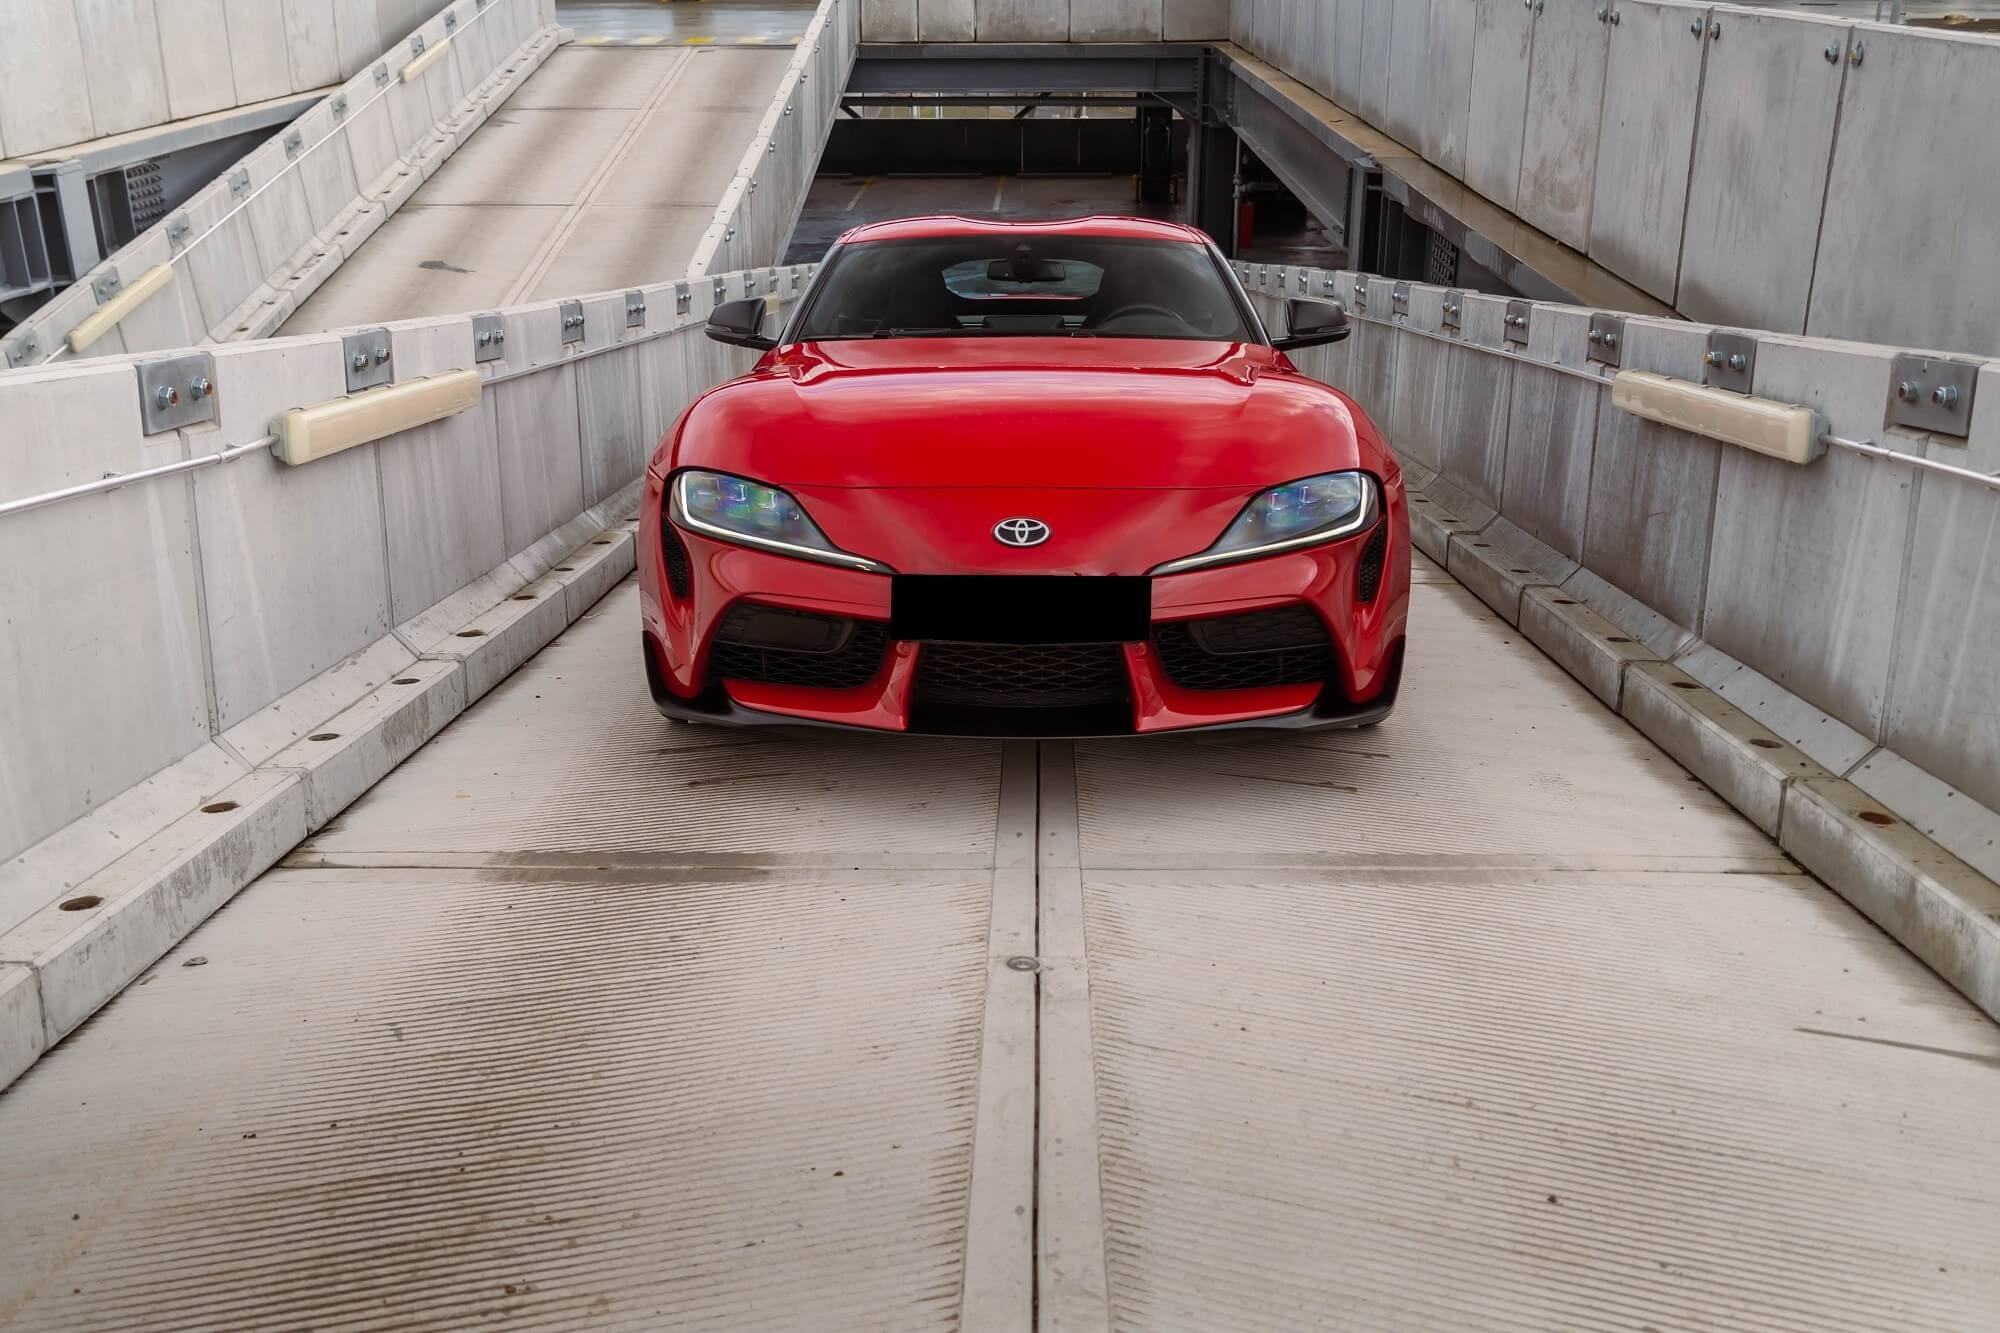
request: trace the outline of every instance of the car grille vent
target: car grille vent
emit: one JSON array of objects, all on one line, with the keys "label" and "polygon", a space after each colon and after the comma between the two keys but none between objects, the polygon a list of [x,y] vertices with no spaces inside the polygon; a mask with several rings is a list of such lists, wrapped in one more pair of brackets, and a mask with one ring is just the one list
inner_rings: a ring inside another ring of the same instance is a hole
[{"label": "car grille vent", "polygon": [[1005,645],[956,643],[925,643],[917,667],[917,690],[923,703],[944,706],[1002,708],[1079,708],[1126,702],[1129,684],[1122,648],[1116,644]]},{"label": "car grille vent", "polygon": [[1374,533],[1363,548],[1357,567],[1355,597],[1359,604],[1372,604],[1379,592],[1385,567],[1388,542],[1388,526],[1386,522],[1378,522]]},{"label": "car grille vent", "polygon": [[1153,642],[1167,677],[1180,688],[1205,692],[1324,682],[1333,672],[1333,654],[1324,626],[1310,607],[1296,606],[1225,617],[1155,624]]},{"label": "car grille vent", "polygon": [[[888,626],[882,622],[812,616],[745,604],[734,607],[717,631],[710,664],[711,675],[742,682],[830,689],[856,688],[873,681],[882,667],[889,644]],[[794,631],[809,624],[822,633],[829,648],[779,647],[756,639],[769,631],[774,616],[791,625]]]},{"label": "car grille vent", "polygon": [[676,599],[686,599],[692,592],[692,579],[691,558],[685,543],[672,523],[662,519],[662,552],[670,592]]}]

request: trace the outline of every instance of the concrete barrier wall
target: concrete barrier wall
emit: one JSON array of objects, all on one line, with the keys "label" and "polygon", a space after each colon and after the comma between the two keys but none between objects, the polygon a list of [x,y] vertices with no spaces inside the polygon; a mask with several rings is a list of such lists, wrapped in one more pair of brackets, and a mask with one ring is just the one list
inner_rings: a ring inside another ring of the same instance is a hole
[{"label": "concrete barrier wall", "polygon": [[358,73],[435,13],[435,0],[10,0],[0,52],[0,158],[18,157],[338,83]]},{"label": "concrete barrier wall", "polygon": [[[1220,40],[1229,37],[1232,0],[860,0],[860,40],[874,43],[994,41],[999,42],[1055,41],[1059,42]],[[1308,5],[1317,0],[1295,0]]]},{"label": "concrete barrier wall", "polygon": [[856,56],[865,0],[823,0],[801,39],[756,134],[718,204],[714,218],[697,247],[688,272],[699,275],[771,264],[782,259],[797,217],[808,193]]},{"label": "concrete barrier wall", "polygon": [[[295,468],[264,452],[0,518],[0,560],[16,573],[0,590],[0,963],[38,969],[53,1042],[284,849],[328,817],[559,631],[632,566],[631,514],[646,456],[695,393],[746,368],[755,354],[711,344],[700,331],[715,300],[755,293],[788,305],[811,270],[781,268],[645,287],[636,317],[623,292],[583,297],[583,341],[565,344],[562,302],[541,302],[502,311],[502,358],[479,362],[472,314],[388,326],[397,383],[475,367],[489,384],[474,409]],[[213,347],[216,422],[145,435],[133,358],[107,358],[0,375],[0,502],[260,441],[285,409],[342,398],[348,381],[339,332]],[[213,898],[197,912],[183,901],[105,956],[90,955],[97,914],[65,912],[60,903],[142,893],[160,911],[156,852]],[[258,817],[269,786],[304,801],[290,834],[244,831],[253,848],[202,868],[160,844]]]},{"label": "concrete barrier wall", "polygon": [[[62,348],[67,334],[101,306],[100,283],[128,284],[160,264],[172,264],[173,283],[135,310],[85,354],[97,356],[264,336],[275,329],[453,153],[559,44],[551,0],[456,0],[431,14],[418,30],[164,218],[45,305],[6,338],[9,364],[38,365]],[[408,84],[399,80],[420,39],[427,51],[448,40],[448,52]]]},{"label": "concrete barrier wall", "polygon": [[[2000,305],[1984,297],[2000,280],[2000,174],[1978,165],[2000,120],[2000,39],[1742,6],[1643,0],[1236,0],[1229,15],[1232,42],[1393,136],[1470,187],[1693,319],[1780,331],[2000,355]],[[1911,142],[1930,142],[1943,125],[1966,146],[1914,153]]]},{"label": "concrete barrier wall", "polygon": [[[2000,872],[2000,672],[1990,667],[2000,649],[2000,489],[1835,447],[1807,465],[1793,465],[1628,415],[1611,407],[1610,370],[1588,360],[1590,310],[1530,303],[1527,344],[1506,343],[1503,300],[1465,295],[1458,329],[1444,327],[1444,289],[1314,270],[1242,265],[1245,281],[1275,327],[1283,322],[1279,296],[1344,300],[1359,323],[1349,342],[1302,355],[1302,368],[1350,392],[1381,426],[1435,509],[1416,513],[1417,544],[1457,574],[1469,559],[1500,560],[1499,610],[1515,620],[1525,590],[1546,585],[1625,628],[1627,640],[1700,680],[1835,776],[1846,777],[1990,878]],[[2000,392],[1975,398],[1970,441],[1888,426],[1893,348],[1785,335],[1757,335],[1753,392],[1818,410],[1832,434],[1976,472],[2000,473]],[[1631,318],[1624,327],[1622,366],[1701,383],[1711,325]],[[1979,390],[2000,389],[1999,360],[1983,365]]]}]

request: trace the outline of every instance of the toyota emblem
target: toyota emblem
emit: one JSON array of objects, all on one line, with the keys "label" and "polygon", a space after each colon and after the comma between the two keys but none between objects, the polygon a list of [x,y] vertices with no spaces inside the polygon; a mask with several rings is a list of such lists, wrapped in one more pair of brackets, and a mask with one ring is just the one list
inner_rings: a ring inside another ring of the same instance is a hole
[{"label": "toyota emblem", "polygon": [[1048,524],[1038,519],[1023,517],[1003,519],[992,528],[994,539],[1005,546],[1024,548],[1037,546],[1047,541],[1052,533]]}]

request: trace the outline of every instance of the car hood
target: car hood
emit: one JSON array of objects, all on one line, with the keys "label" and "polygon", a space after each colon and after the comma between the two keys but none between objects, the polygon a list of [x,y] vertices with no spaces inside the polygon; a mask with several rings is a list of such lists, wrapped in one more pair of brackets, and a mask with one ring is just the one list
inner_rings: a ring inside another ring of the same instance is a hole
[{"label": "car hood", "polygon": [[791,488],[1217,488],[1241,492],[1327,471],[1381,465],[1372,436],[1343,396],[1294,372],[1267,346],[1188,341],[1049,338],[948,338],[839,341],[790,347],[767,356],[754,373],[712,391],[691,407],[656,467],[709,467]]}]

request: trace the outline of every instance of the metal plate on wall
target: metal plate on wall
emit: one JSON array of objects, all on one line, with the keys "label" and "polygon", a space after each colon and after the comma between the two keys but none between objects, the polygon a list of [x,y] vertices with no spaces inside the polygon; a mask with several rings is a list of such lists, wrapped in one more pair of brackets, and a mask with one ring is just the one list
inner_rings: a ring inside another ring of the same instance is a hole
[{"label": "metal plate on wall", "polygon": [[475,363],[484,363],[502,359],[505,354],[504,344],[505,340],[504,318],[497,314],[483,314],[473,316],[472,324],[475,348]]},{"label": "metal plate on wall", "polygon": [[1888,411],[1888,425],[1962,438],[1968,436],[1979,363],[1903,354],[1892,360],[1891,390]]},{"label": "metal plate on wall", "polygon": [[1523,300],[1508,300],[1506,307],[1503,329],[1504,341],[1511,344],[1524,345],[1528,342],[1533,306],[1530,302]]},{"label": "metal plate on wall", "polygon": [[676,312],[680,314],[688,313],[691,308],[691,292],[689,284],[685,282],[677,282],[675,290]]},{"label": "metal plate on wall", "polygon": [[583,342],[585,337],[585,318],[581,301],[568,301],[561,304],[559,308],[561,323],[561,340],[564,346]]},{"label": "metal plate on wall", "polygon": [[1463,291],[1456,289],[1449,289],[1444,295],[1442,307],[1442,326],[1447,330],[1458,331],[1462,326],[1462,314],[1464,299]]},{"label": "metal plate on wall", "polygon": [[627,328],[642,328],[646,322],[647,303],[643,293],[633,289],[625,294],[625,320]]},{"label": "metal plate on wall", "polygon": [[392,383],[393,379],[390,339],[385,329],[377,328],[348,335],[343,338],[343,355],[348,393]]},{"label": "metal plate on wall", "polygon": [[1365,310],[1368,304],[1368,283],[1366,278],[1357,276],[1354,283],[1354,304],[1356,309]]},{"label": "metal plate on wall", "polygon": [[1710,386],[1747,395],[1752,392],[1758,340],[1745,333],[1718,330],[1710,334],[1708,349],[1704,359],[1704,383]]},{"label": "metal plate on wall", "polygon": [[1405,281],[1395,283],[1392,289],[1392,306],[1395,313],[1407,314],[1409,308],[1410,284]]},{"label": "metal plate on wall", "polygon": [[1619,368],[1622,364],[1622,349],[1624,333],[1624,319],[1614,315],[1598,313],[1591,316],[1586,353],[1586,360]]},{"label": "metal plate on wall", "polygon": [[139,362],[135,367],[139,383],[143,433],[149,436],[216,419],[217,405],[212,354],[198,353]]}]

